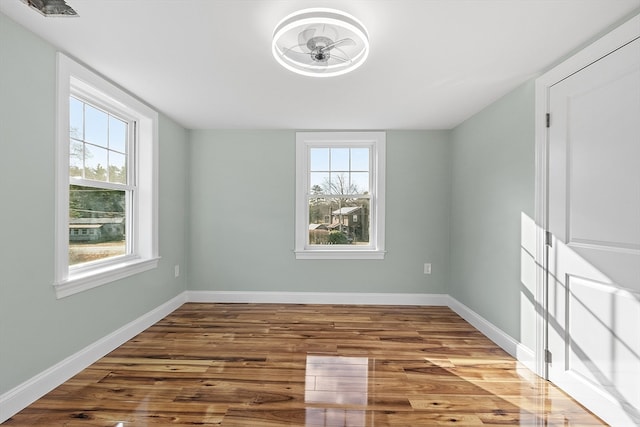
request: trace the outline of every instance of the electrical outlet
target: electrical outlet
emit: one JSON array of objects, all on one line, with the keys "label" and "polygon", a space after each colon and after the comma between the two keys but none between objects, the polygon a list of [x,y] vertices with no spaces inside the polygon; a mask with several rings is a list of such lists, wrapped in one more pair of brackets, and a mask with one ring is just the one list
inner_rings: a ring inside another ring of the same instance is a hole
[{"label": "electrical outlet", "polygon": [[427,275],[431,274],[431,263],[425,263],[424,266],[424,274],[428,274]]},{"label": "electrical outlet", "polygon": [[175,265],[174,268],[174,272],[175,278],[178,278],[180,274],[180,267],[179,265]]}]

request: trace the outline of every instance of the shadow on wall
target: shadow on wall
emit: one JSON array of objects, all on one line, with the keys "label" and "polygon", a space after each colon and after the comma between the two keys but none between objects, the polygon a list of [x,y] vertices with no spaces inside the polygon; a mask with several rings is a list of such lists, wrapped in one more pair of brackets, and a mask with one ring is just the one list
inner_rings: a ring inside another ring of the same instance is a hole
[{"label": "shadow on wall", "polygon": [[[640,292],[619,287],[608,277],[559,239],[553,237],[548,262],[549,267],[547,299],[548,303],[548,336],[549,348],[552,352],[552,362],[549,368],[549,380],[569,391],[590,389],[599,396],[603,390],[612,397],[629,419],[640,422],[640,334],[637,329],[640,322]],[[536,300],[536,270],[545,267],[536,261],[536,236],[542,231],[529,216],[521,213],[521,303],[534,308],[536,314],[544,318],[545,312],[544,304]]]}]

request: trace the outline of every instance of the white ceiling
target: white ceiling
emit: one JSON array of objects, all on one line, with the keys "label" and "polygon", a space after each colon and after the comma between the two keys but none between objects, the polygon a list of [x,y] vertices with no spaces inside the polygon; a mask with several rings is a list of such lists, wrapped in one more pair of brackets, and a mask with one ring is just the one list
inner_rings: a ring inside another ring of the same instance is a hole
[{"label": "white ceiling", "polygon": [[[18,0],[0,0],[0,11],[154,106],[186,127],[200,129],[450,129],[633,12],[640,8],[640,0],[244,0],[66,0],[79,14],[80,18],[45,18]],[[371,52],[366,64],[352,73],[338,77],[321,79],[299,76],[281,67],[271,55],[270,46],[273,29],[286,14],[308,7],[331,7],[350,13],[362,21],[369,31]]]}]

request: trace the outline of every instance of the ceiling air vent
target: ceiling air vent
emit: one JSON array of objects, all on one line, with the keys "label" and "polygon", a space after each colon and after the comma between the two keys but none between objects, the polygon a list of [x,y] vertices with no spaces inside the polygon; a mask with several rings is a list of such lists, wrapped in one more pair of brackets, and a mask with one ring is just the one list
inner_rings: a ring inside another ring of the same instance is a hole
[{"label": "ceiling air vent", "polygon": [[46,17],[73,17],[78,16],[77,12],[72,8],[63,0],[21,0],[25,3]]}]

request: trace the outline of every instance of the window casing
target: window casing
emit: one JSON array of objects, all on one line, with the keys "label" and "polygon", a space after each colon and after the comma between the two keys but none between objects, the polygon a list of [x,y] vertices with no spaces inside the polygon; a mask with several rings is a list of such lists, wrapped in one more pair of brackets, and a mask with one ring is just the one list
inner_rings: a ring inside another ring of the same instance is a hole
[{"label": "window casing", "polygon": [[295,253],[297,259],[384,259],[385,173],[386,137],[385,132],[297,132],[296,137],[296,204]]},{"label": "window casing", "polygon": [[[59,298],[154,268],[158,262],[157,219],[157,113],[142,103],[88,69],[59,52],[58,62],[56,168],[56,239],[54,287]],[[98,243],[107,244],[109,251],[92,252]]]}]

